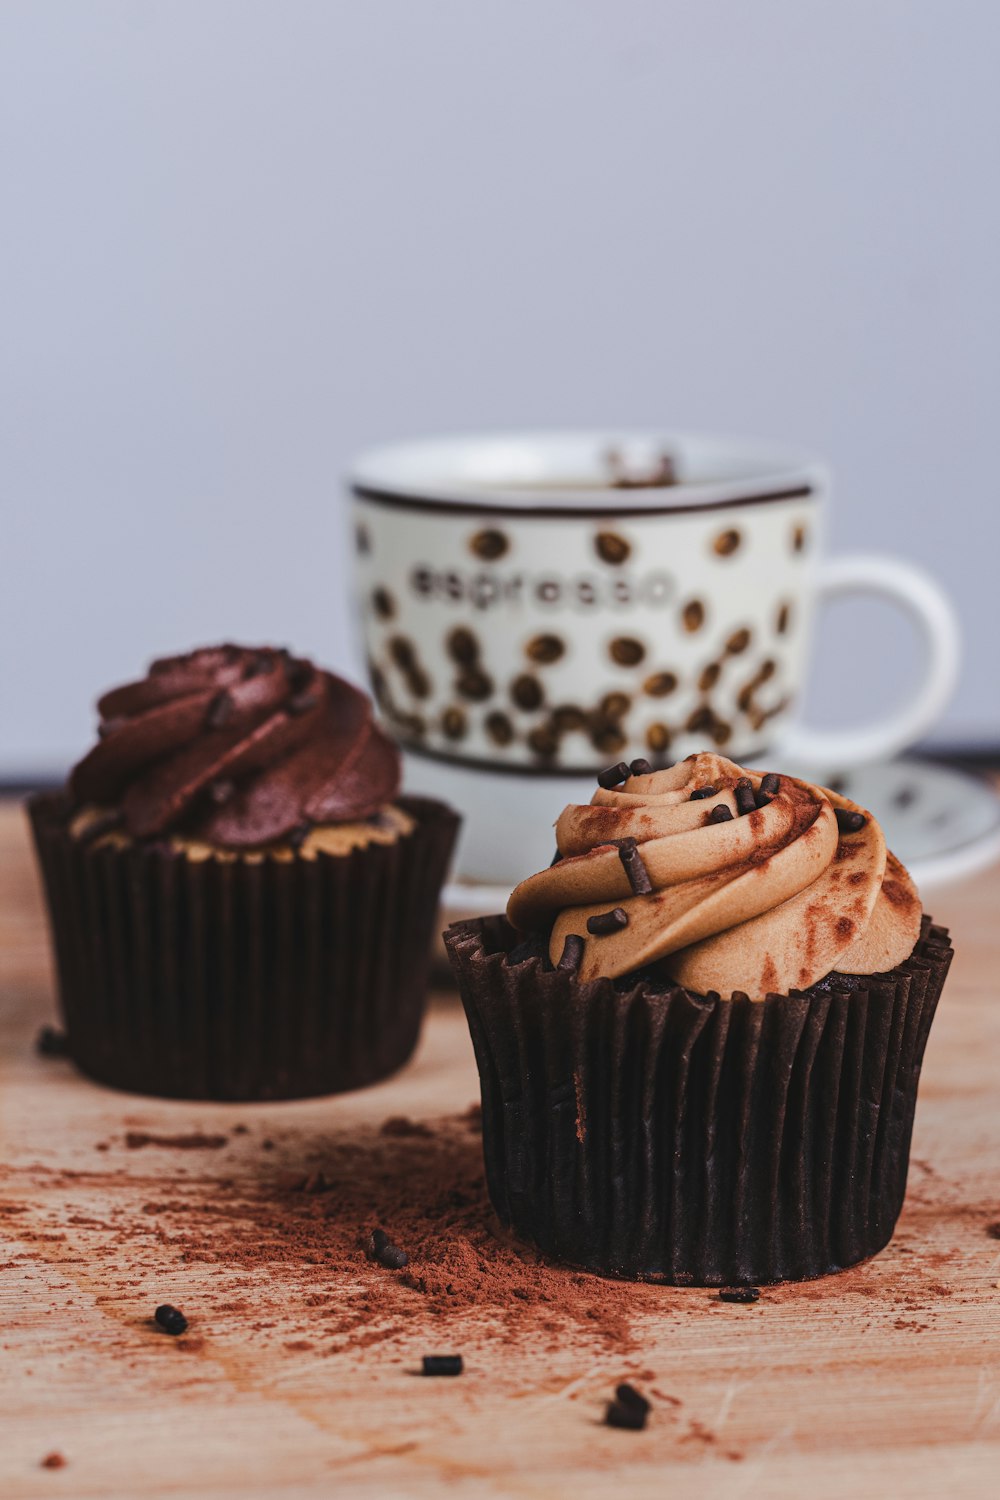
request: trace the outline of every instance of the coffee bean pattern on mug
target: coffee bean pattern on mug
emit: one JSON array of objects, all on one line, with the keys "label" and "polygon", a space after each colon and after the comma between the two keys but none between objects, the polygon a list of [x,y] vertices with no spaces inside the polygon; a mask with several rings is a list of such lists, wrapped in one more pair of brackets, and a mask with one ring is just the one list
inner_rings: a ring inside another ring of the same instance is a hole
[{"label": "coffee bean pattern on mug", "polygon": [[[663,656],[671,648],[668,625],[654,635],[627,629],[609,635],[589,674],[597,686],[593,696],[566,700],[558,681],[563,665],[572,665],[580,649],[572,623],[528,633],[521,641],[522,668],[508,677],[494,659],[493,621],[456,623],[443,634],[436,657],[426,641],[423,660],[416,639],[399,628],[407,616],[392,587],[380,582],[368,594],[376,655],[368,666],[379,707],[401,740],[457,752],[474,736],[500,758],[518,752],[538,764],[580,767],[636,746],[649,753],[655,766],[669,761],[679,738],[725,747],[741,724],[757,731],[788,706],[779,658],[768,654],[768,638],[787,637],[794,630],[794,601],[783,597],[772,604],[770,624],[728,626],[720,643],[712,620],[714,595],[678,593],[673,615],[678,640],[704,640],[708,649],[692,667]],[[624,577],[636,554],[626,529],[594,528],[593,555],[612,577]],[[488,566],[509,559],[518,545],[502,528],[489,526],[468,532],[468,553]],[[705,550],[721,568],[732,568],[746,548],[741,526],[705,526]],[[790,552],[801,555],[808,545],[807,527],[798,521],[786,532]],[[372,552],[372,539],[365,527],[358,546]]]},{"label": "coffee bean pattern on mug", "polygon": [[[699,701],[687,715],[672,723],[659,716],[636,733],[630,714],[640,715],[644,699],[665,698],[678,689],[676,673],[662,672],[647,676],[634,696],[614,689],[590,704],[559,703],[539,714],[545,701],[545,689],[536,675],[525,672],[511,682],[507,709],[488,708],[481,723],[491,744],[502,750],[522,740],[541,763],[558,757],[566,739],[576,735],[601,756],[619,753],[639,739],[661,764],[678,733],[695,734],[721,748],[730,740],[733,725],[708,698],[721,679],[727,658],[740,654],[749,646],[750,632],[745,629],[731,636],[720,658],[707,662],[696,680]],[[488,703],[495,694],[491,676],[482,669],[479,644],[471,631],[459,627],[449,640],[449,649],[458,669],[454,684],[456,692],[468,699]],[[769,658],[738,686],[737,707],[758,729],[785,706],[784,697],[767,706],[758,699],[761,688],[774,677],[775,662]],[[422,717],[400,706],[389,690],[384,670],[372,662],[371,674],[377,701],[402,737],[424,738],[428,729]],[[426,678],[411,645],[392,638],[389,656],[413,697],[426,695]],[[440,715],[440,733],[452,743],[465,739],[470,722],[468,708],[453,702]],[[531,658],[530,642],[524,653]]]}]

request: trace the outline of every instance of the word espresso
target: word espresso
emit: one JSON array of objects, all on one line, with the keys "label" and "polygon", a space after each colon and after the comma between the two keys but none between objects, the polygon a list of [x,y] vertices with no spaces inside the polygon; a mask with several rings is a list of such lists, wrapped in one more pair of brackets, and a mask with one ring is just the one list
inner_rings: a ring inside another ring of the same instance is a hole
[{"label": "word espresso", "polygon": [[609,577],[590,572],[567,576],[553,573],[531,574],[521,572],[503,573],[494,569],[465,572],[454,569],[439,570],[429,564],[418,564],[409,573],[409,586],[418,599],[471,604],[477,610],[533,604],[584,611],[599,607],[666,607],[676,599],[676,580],[664,571]]}]

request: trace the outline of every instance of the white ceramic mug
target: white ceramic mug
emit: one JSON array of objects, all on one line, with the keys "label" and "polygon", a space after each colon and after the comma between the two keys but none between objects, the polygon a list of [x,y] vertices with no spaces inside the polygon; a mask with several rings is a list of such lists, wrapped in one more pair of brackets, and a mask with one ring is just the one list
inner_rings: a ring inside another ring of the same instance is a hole
[{"label": "white ceramic mug", "polygon": [[[823,558],[823,521],[830,480],[822,464],[751,442],[666,433],[584,432],[429,440],[381,449],[359,459],[353,472],[359,600],[372,685],[389,729],[407,752],[407,783],[450,800],[467,818],[457,866],[465,877],[504,882],[534,868],[551,853],[551,822],[565,802],[583,794],[602,765],[641,756],[663,765],[708,745],[738,760],[854,764],[893,755],[933,725],[955,683],[959,635],[950,602],[926,573],[895,558],[862,554]],[[806,679],[815,606],[823,599],[855,592],[881,593],[903,607],[922,630],[926,659],[923,679],[910,701],[871,725],[816,733],[796,720],[796,706]]]}]

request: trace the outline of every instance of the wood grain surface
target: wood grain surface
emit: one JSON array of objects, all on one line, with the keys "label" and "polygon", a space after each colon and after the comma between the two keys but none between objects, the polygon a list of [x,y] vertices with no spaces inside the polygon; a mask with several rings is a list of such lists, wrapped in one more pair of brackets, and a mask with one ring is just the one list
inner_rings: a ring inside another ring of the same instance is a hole
[{"label": "wood grain surface", "polygon": [[[454,995],[437,993],[416,1062],[384,1086],[330,1100],[251,1107],[161,1103],[100,1088],[79,1077],[68,1062],[37,1055],[33,1039],[55,1012],[43,911],[21,809],[0,805],[0,1493],[5,1497],[331,1496],[715,1497],[996,1496],[1000,1479],[1000,1226],[1000,1027],[997,975],[1000,874],[993,872],[936,894],[930,909],[953,933],[957,955],[926,1053],[906,1206],[893,1244],[872,1262],[826,1281],[766,1290],[754,1307],[723,1305],[712,1291],[625,1286],[565,1272],[567,1293],[592,1305],[592,1326],[541,1302],[507,1321],[497,1289],[451,1316],[416,1296],[387,1331],[378,1312],[332,1322],[386,1274],[362,1256],[345,1272],[276,1233],[287,1175],[357,1167],[356,1182],[405,1193],[412,1142],[379,1134],[387,1116],[432,1121],[419,1158],[475,1177],[479,1146],[460,1114],[479,1093],[463,1016]],[[616,1431],[602,1424],[605,1402],[619,1379],[631,1378],[654,1403],[645,1432]],[[422,1353],[464,1351],[467,1371],[456,1381],[414,1377]],[[164,1300],[183,1306],[192,1325],[176,1340],[154,1330],[149,1314]],[[202,1225],[218,1215],[210,1253],[192,1253],[184,1204],[196,1204]],[[225,1139],[186,1150],[134,1138],[200,1133]],[[601,1323],[601,1309],[613,1301],[621,1320]]]}]

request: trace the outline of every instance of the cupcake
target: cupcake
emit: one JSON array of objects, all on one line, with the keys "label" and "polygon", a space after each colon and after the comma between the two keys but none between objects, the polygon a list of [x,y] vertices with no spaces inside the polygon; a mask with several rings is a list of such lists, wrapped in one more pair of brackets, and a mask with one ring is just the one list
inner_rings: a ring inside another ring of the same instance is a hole
[{"label": "cupcake", "polygon": [[481,1073],[485,1162],[491,1199],[502,1224],[552,1257],[601,1273],[680,1284],[770,1283],[831,1273],[878,1252],[890,1239],[903,1202],[919,1073],[930,1024],[952,955],[947,932],[922,913],[917,891],[871,814],[834,792],[785,775],[747,771],[716,754],[699,754],[656,773],[642,760],[605,771],[590,805],[566,807],[556,824],[557,852],[551,867],[516,886],[504,916],[456,924],[446,934]]},{"label": "cupcake", "polygon": [[50,911],[60,999],[70,1054],[83,1071],[103,1083],[154,1095],[226,1100],[291,1098],[353,1089],[387,1076],[410,1058],[422,1021],[428,959],[438,898],[457,830],[457,817],[439,802],[399,796],[399,753],[374,723],[368,698],[347,682],[284,650],[226,645],[155,661],[144,680],[115,689],[100,699],[98,742],[72,772],[65,793],[33,797],[29,808]]}]

